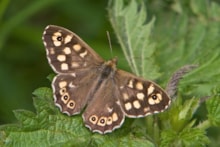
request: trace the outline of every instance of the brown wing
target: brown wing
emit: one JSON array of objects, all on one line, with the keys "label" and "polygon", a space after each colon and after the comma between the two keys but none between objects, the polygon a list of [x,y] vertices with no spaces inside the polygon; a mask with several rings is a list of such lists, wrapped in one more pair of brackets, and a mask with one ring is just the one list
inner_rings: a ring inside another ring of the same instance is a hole
[{"label": "brown wing", "polygon": [[55,104],[59,107],[62,112],[69,115],[73,115],[79,113],[87,103],[87,96],[89,91],[92,86],[93,82],[97,77],[97,68],[105,61],[97,54],[83,41],[74,33],[64,28],[58,26],[50,25],[45,28],[42,39],[46,48],[48,62],[53,69],[58,74],[53,80],[52,84]]},{"label": "brown wing", "polygon": [[97,90],[92,97],[91,101],[88,104],[88,105],[83,114],[83,119],[85,124],[90,130],[94,132],[98,132],[102,134],[111,132],[115,129],[120,127],[124,121],[124,114],[120,105],[120,104],[119,100],[118,102],[119,92],[116,85],[115,84],[113,79],[110,79],[103,81],[100,86]]},{"label": "brown wing", "polygon": [[78,114],[84,108],[88,101],[88,95],[90,90],[94,83],[91,81],[93,81],[98,78],[97,77],[97,72],[94,68],[93,70],[86,70],[78,72],[71,74],[61,74],[56,76],[53,80],[52,85],[54,96],[54,101],[56,105],[60,108],[61,112],[71,115]]},{"label": "brown wing", "polygon": [[120,96],[118,98],[120,101],[121,106],[123,110],[127,117],[143,117],[152,114],[161,112],[168,108],[171,102],[171,100],[165,91],[159,86],[153,82],[151,81],[145,80],[142,78],[135,76],[134,75],[124,71],[120,70],[118,70],[115,76],[118,82],[117,84],[120,92]]},{"label": "brown wing", "polygon": [[64,28],[58,26],[50,25],[46,27],[42,38],[47,52],[47,56],[49,63],[53,69],[56,73],[72,73],[78,70],[89,68],[99,65],[103,62],[104,62],[102,58],[97,54],[93,51],[94,50],[90,47],[74,33]]}]

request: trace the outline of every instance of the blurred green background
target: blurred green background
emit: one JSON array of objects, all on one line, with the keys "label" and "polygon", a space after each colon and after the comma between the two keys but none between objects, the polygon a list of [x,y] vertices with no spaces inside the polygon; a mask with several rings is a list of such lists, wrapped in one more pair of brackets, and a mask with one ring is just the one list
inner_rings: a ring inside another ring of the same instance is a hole
[{"label": "blurred green background", "polygon": [[[115,38],[109,23],[106,9],[107,5],[107,1],[99,0],[94,1],[84,0],[77,0],[73,1],[69,0],[65,0],[61,1],[57,0],[49,0],[45,1],[41,0],[23,0],[17,1],[1,0],[0,3],[0,79],[0,124],[11,123],[15,122],[16,120],[13,114],[13,110],[18,109],[25,109],[34,111],[34,107],[32,101],[32,93],[36,88],[45,86],[50,87],[50,82],[46,77],[51,73],[53,73],[46,59],[46,53],[41,38],[45,27],[50,24],[62,26],[71,30],[78,34],[81,37],[102,56],[106,59],[111,58],[111,51],[110,51],[106,33],[107,29],[110,33],[113,46],[116,44]],[[120,53],[115,53],[120,50],[113,48],[113,54],[119,56],[124,56]]]}]

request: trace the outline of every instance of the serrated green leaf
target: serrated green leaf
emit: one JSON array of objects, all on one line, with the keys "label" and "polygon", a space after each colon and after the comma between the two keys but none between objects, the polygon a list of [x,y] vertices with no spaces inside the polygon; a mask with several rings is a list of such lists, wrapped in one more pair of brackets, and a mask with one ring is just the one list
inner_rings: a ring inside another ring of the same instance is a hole
[{"label": "serrated green leaf", "polygon": [[206,146],[209,142],[209,140],[206,135],[205,131],[200,129],[194,128],[185,128],[185,129],[178,133],[170,130],[164,131],[163,131],[161,136],[162,140],[160,145],[161,147],[174,146],[193,146],[197,147],[202,146]]},{"label": "serrated green leaf", "polygon": [[45,111],[49,111],[47,112],[52,113],[56,111],[57,109],[56,110],[54,106],[53,97],[52,90],[49,88],[45,87],[41,87],[41,88],[36,89],[33,93],[36,97],[33,98],[35,108],[37,112]]},{"label": "serrated green leaf", "polygon": [[155,147],[155,145],[151,142],[149,140],[142,138],[144,139],[138,138],[137,138],[129,137],[131,138],[126,137],[122,138],[118,141],[119,143],[119,147],[129,146],[132,147],[138,146],[136,147],[140,146]]},{"label": "serrated green leaf", "polygon": [[51,96],[51,100],[48,100],[50,101],[40,98],[33,98],[34,105],[37,112],[37,113],[39,112],[46,111],[51,114],[52,112],[52,114],[56,112],[56,113],[59,112],[60,112],[57,107],[56,108],[52,99],[53,99]]},{"label": "serrated green leaf", "polygon": [[42,87],[37,89],[32,93],[37,97],[40,98],[45,98],[49,100],[53,97],[51,88],[46,87]]},{"label": "serrated green leaf", "polygon": [[198,15],[200,18],[201,19],[205,20],[204,16],[205,18],[207,15],[207,9],[208,1],[204,0],[197,0],[199,1],[194,0],[190,0],[190,3],[189,1],[192,10],[194,14]]},{"label": "serrated green leaf", "polygon": [[70,117],[62,114],[60,115],[53,115],[49,116],[48,120],[50,124],[48,125],[48,129],[56,131],[60,131],[70,133],[74,136],[85,136],[91,133],[84,127],[84,122],[83,124],[81,116],[76,116]]},{"label": "serrated green leaf", "polygon": [[36,118],[36,114],[33,113],[33,112],[25,110],[15,110],[14,112],[15,116],[23,126],[25,130],[26,129],[37,129],[33,127],[37,127],[38,126],[38,122]]},{"label": "serrated green leaf", "polygon": [[[38,146],[45,147],[58,145],[58,144],[62,146],[66,145],[66,143],[67,141],[69,146],[70,145],[70,141],[72,146],[76,146],[80,144],[82,145],[80,146],[85,146],[89,143],[80,140],[86,140],[83,138],[75,138],[75,143],[73,140],[73,136],[70,134],[65,133],[61,132],[57,132],[46,130],[35,130],[37,131],[29,132],[12,132],[7,138],[5,144],[5,146],[19,146],[23,147]],[[79,143],[80,142],[82,143]]]},{"label": "serrated green leaf", "polygon": [[199,99],[194,98],[190,98],[192,99],[185,101],[185,102],[182,108],[181,109],[181,110],[178,117],[179,120],[182,120],[188,118],[186,119],[190,120],[195,112],[198,108],[200,104],[199,101]]},{"label": "serrated green leaf", "polygon": [[51,83],[53,79],[55,75],[56,74],[52,73],[48,75],[47,78]]},{"label": "serrated green leaf", "polygon": [[131,69],[134,73],[143,77],[147,77],[151,79],[157,79],[160,75],[158,71],[158,67],[155,63],[153,56],[152,56],[155,50],[155,45],[149,40],[152,28],[155,20],[154,18],[146,24],[146,10],[144,4],[139,5],[136,1],[132,0],[129,4],[125,6],[123,2],[119,1],[110,2],[109,5],[108,10],[111,23],[120,44]]},{"label": "serrated green leaf", "polygon": [[[73,118],[62,115],[64,114],[56,115],[50,115],[45,111],[40,112],[35,118],[34,115],[33,115],[25,111],[16,111],[16,116],[23,122],[21,128],[17,128],[16,130],[11,130],[8,134],[4,141],[5,142],[5,146],[12,146],[16,145],[21,146],[55,146],[59,145],[64,146],[68,144],[69,145],[77,146],[81,145],[83,146],[88,144],[89,140],[90,139],[85,136],[87,136],[91,133],[84,126],[82,122],[82,118],[78,116]],[[29,117],[34,117],[35,123],[34,123],[30,120],[33,120],[27,117]]]},{"label": "serrated green leaf", "polygon": [[[198,15],[198,17],[187,15],[187,13],[183,13],[179,15],[174,15],[170,12],[158,15],[161,17],[157,17],[157,24],[155,30],[154,38],[156,38],[157,42],[163,42],[157,44],[158,50],[157,58],[160,63],[163,63],[160,70],[164,71],[164,76],[166,77],[170,75],[181,66],[189,64],[197,64],[199,65],[198,69],[187,75],[184,78],[180,83],[180,88],[186,86],[186,89],[181,89],[180,93],[188,95],[192,93],[201,97],[206,96],[211,94],[211,90],[218,85],[220,77],[220,69],[216,66],[220,64],[220,55],[219,48],[220,44],[219,39],[220,26],[219,21],[213,20],[213,18],[217,18],[217,12],[219,12],[219,5],[217,6],[214,2],[210,2],[210,5],[202,5],[206,7],[206,14],[205,20],[201,20]],[[194,5],[196,5],[196,1],[193,1]],[[169,21],[165,20],[170,17]],[[194,7],[199,7],[199,3],[198,5]],[[183,5],[182,8],[186,8]]]},{"label": "serrated green leaf", "polygon": [[105,147],[113,146],[122,147],[126,146],[131,147],[141,146],[154,147],[155,145],[147,139],[145,138],[136,138],[133,136],[129,134],[126,134],[126,135],[118,137],[117,138],[114,134],[113,136],[111,135],[108,137],[103,137],[99,135],[93,135],[93,142],[92,146],[98,146],[102,145],[100,146]]},{"label": "serrated green leaf", "polygon": [[215,96],[213,96],[207,100],[206,105],[208,113],[208,118],[211,124],[215,126],[220,126],[220,91],[219,89],[215,89],[214,93],[212,94]]},{"label": "serrated green leaf", "polygon": [[[194,125],[195,121],[192,120],[194,114],[199,107],[200,105],[200,99],[196,98],[192,98],[188,100],[184,101],[183,105],[182,102],[181,98],[179,98],[175,101],[174,101],[170,109],[165,114],[160,116],[161,120],[162,120],[162,124],[164,128],[171,128],[177,132],[182,130],[182,129],[188,125],[192,127]],[[167,119],[168,118],[170,119]]]}]

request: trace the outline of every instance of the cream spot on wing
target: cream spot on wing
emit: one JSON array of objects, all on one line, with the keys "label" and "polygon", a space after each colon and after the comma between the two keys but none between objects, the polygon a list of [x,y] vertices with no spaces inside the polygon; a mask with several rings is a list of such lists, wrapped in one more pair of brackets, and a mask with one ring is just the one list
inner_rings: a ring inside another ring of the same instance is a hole
[{"label": "cream spot on wing", "polygon": [[66,55],[71,54],[71,49],[69,47],[65,47],[63,50],[63,51]]},{"label": "cream spot on wing", "polygon": [[162,98],[161,94],[157,93],[157,94],[150,97],[153,99],[156,104],[161,103],[159,102],[163,99]]},{"label": "cream spot on wing", "polygon": [[75,105],[75,101],[71,100],[70,100],[67,105],[68,108],[73,109],[74,109]]},{"label": "cream spot on wing", "polygon": [[62,81],[60,82],[59,83],[59,87],[62,88],[67,86],[67,82],[66,81]]},{"label": "cream spot on wing", "polygon": [[114,122],[118,120],[118,116],[116,112],[115,111],[112,115],[112,121]]},{"label": "cream spot on wing", "polygon": [[54,39],[53,37],[53,40],[57,40],[57,36],[58,37],[62,35],[60,32],[55,32],[53,35]]},{"label": "cream spot on wing", "polygon": [[74,82],[70,82],[69,85],[70,89],[71,88],[77,87],[72,83]]},{"label": "cream spot on wing", "polygon": [[64,95],[66,92],[66,87],[65,89],[64,87],[59,90],[60,95]]},{"label": "cream spot on wing", "polygon": [[148,102],[150,105],[154,105],[155,103],[155,102],[151,96],[148,100]]},{"label": "cream spot on wing", "polygon": [[141,106],[139,101],[137,100],[136,99],[133,103],[134,108],[139,109]]},{"label": "cream spot on wing", "polygon": [[126,102],[128,103],[125,103],[125,108],[127,111],[131,109],[132,107],[131,103],[130,102]]},{"label": "cream spot on wing", "polygon": [[[64,93],[61,97],[62,102],[65,104],[67,104],[69,99],[69,94],[68,93]],[[68,105],[67,106],[68,108]]]},{"label": "cream spot on wing", "polygon": [[83,51],[85,52],[78,54],[81,55],[79,56],[83,58],[87,55],[87,51]]},{"label": "cream spot on wing", "polygon": [[78,66],[80,65],[76,62],[72,62],[71,66],[74,68],[80,67]]},{"label": "cream spot on wing", "polygon": [[121,104],[119,100],[118,101],[117,99],[116,104],[120,106]]},{"label": "cream spot on wing", "polygon": [[82,47],[81,46],[80,44],[75,44],[74,43],[73,48],[76,52],[80,51]]},{"label": "cream spot on wing", "polygon": [[123,95],[124,101],[128,100],[129,98],[128,94],[126,93],[121,94]]},{"label": "cream spot on wing", "polygon": [[150,95],[154,90],[155,89],[153,84],[152,84],[148,87],[147,92],[147,94]]},{"label": "cream spot on wing", "polygon": [[54,48],[50,48],[49,51],[49,53],[53,55],[54,53],[55,55],[55,51]]},{"label": "cream spot on wing", "polygon": [[107,120],[106,124],[109,125],[111,125],[113,121],[112,118],[113,117],[108,117]]},{"label": "cream spot on wing", "polygon": [[113,108],[107,107],[108,112],[111,113],[113,110]]},{"label": "cream spot on wing", "polygon": [[97,125],[100,126],[105,126],[107,118],[105,117],[101,117],[98,122]]},{"label": "cream spot on wing", "polygon": [[76,77],[76,74],[75,73],[71,73],[71,76]]},{"label": "cream spot on wing", "polygon": [[61,70],[68,70],[69,68],[68,69],[68,64],[66,63],[62,63],[61,66]]},{"label": "cream spot on wing", "polygon": [[144,110],[145,114],[147,112],[149,112],[150,108],[149,107],[145,107]]},{"label": "cream spot on wing", "polygon": [[136,88],[139,90],[143,90],[143,84],[141,82],[137,82],[136,84]]},{"label": "cream spot on wing", "polygon": [[60,46],[62,42],[61,41],[61,40],[58,40],[58,39],[60,36],[62,40],[62,35],[61,37],[62,34],[59,32],[55,32],[52,37],[53,42],[55,46]]},{"label": "cream spot on wing", "polygon": [[162,99],[162,95],[159,93],[156,94],[159,101],[163,100]]},{"label": "cream spot on wing", "polygon": [[58,55],[57,58],[57,60],[61,62],[66,61],[66,56],[64,55]]},{"label": "cream spot on wing", "polygon": [[137,95],[136,95],[138,99],[143,101],[145,96],[144,95],[144,94],[140,92],[141,93],[137,93]]},{"label": "cream spot on wing", "polygon": [[64,40],[64,42],[65,44],[70,42],[72,38],[72,36],[71,35],[67,35]]},{"label": "cream spot on wing", "polygon": [[61,42],[59,41],[53,41],[54,45],[57,47],[61,45]]},{"label": "cream spot on wing", "polygon": [[90,115],[89,121],[93,124],[95,125],[97,122],[98,121],[98,117],[96,115],[92,115],[91,117]]},{"label": "cream spot on wing", "polygon": [[133,88],[133,82],[134,81],[130,80],[127,86],[131,88]]}]

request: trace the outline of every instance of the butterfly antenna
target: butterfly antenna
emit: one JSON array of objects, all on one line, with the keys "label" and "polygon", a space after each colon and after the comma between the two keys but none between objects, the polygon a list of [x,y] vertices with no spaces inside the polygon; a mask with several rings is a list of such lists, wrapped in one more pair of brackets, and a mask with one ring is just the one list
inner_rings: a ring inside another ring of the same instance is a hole
[{"label": "butterfly antenna", "polygon": [[113,52],[112,48],[111,39],[109,32],[110,31],[106,31],[107,36],[109,44],[109,45],[111,52],[111,57],[113,57]]}]

